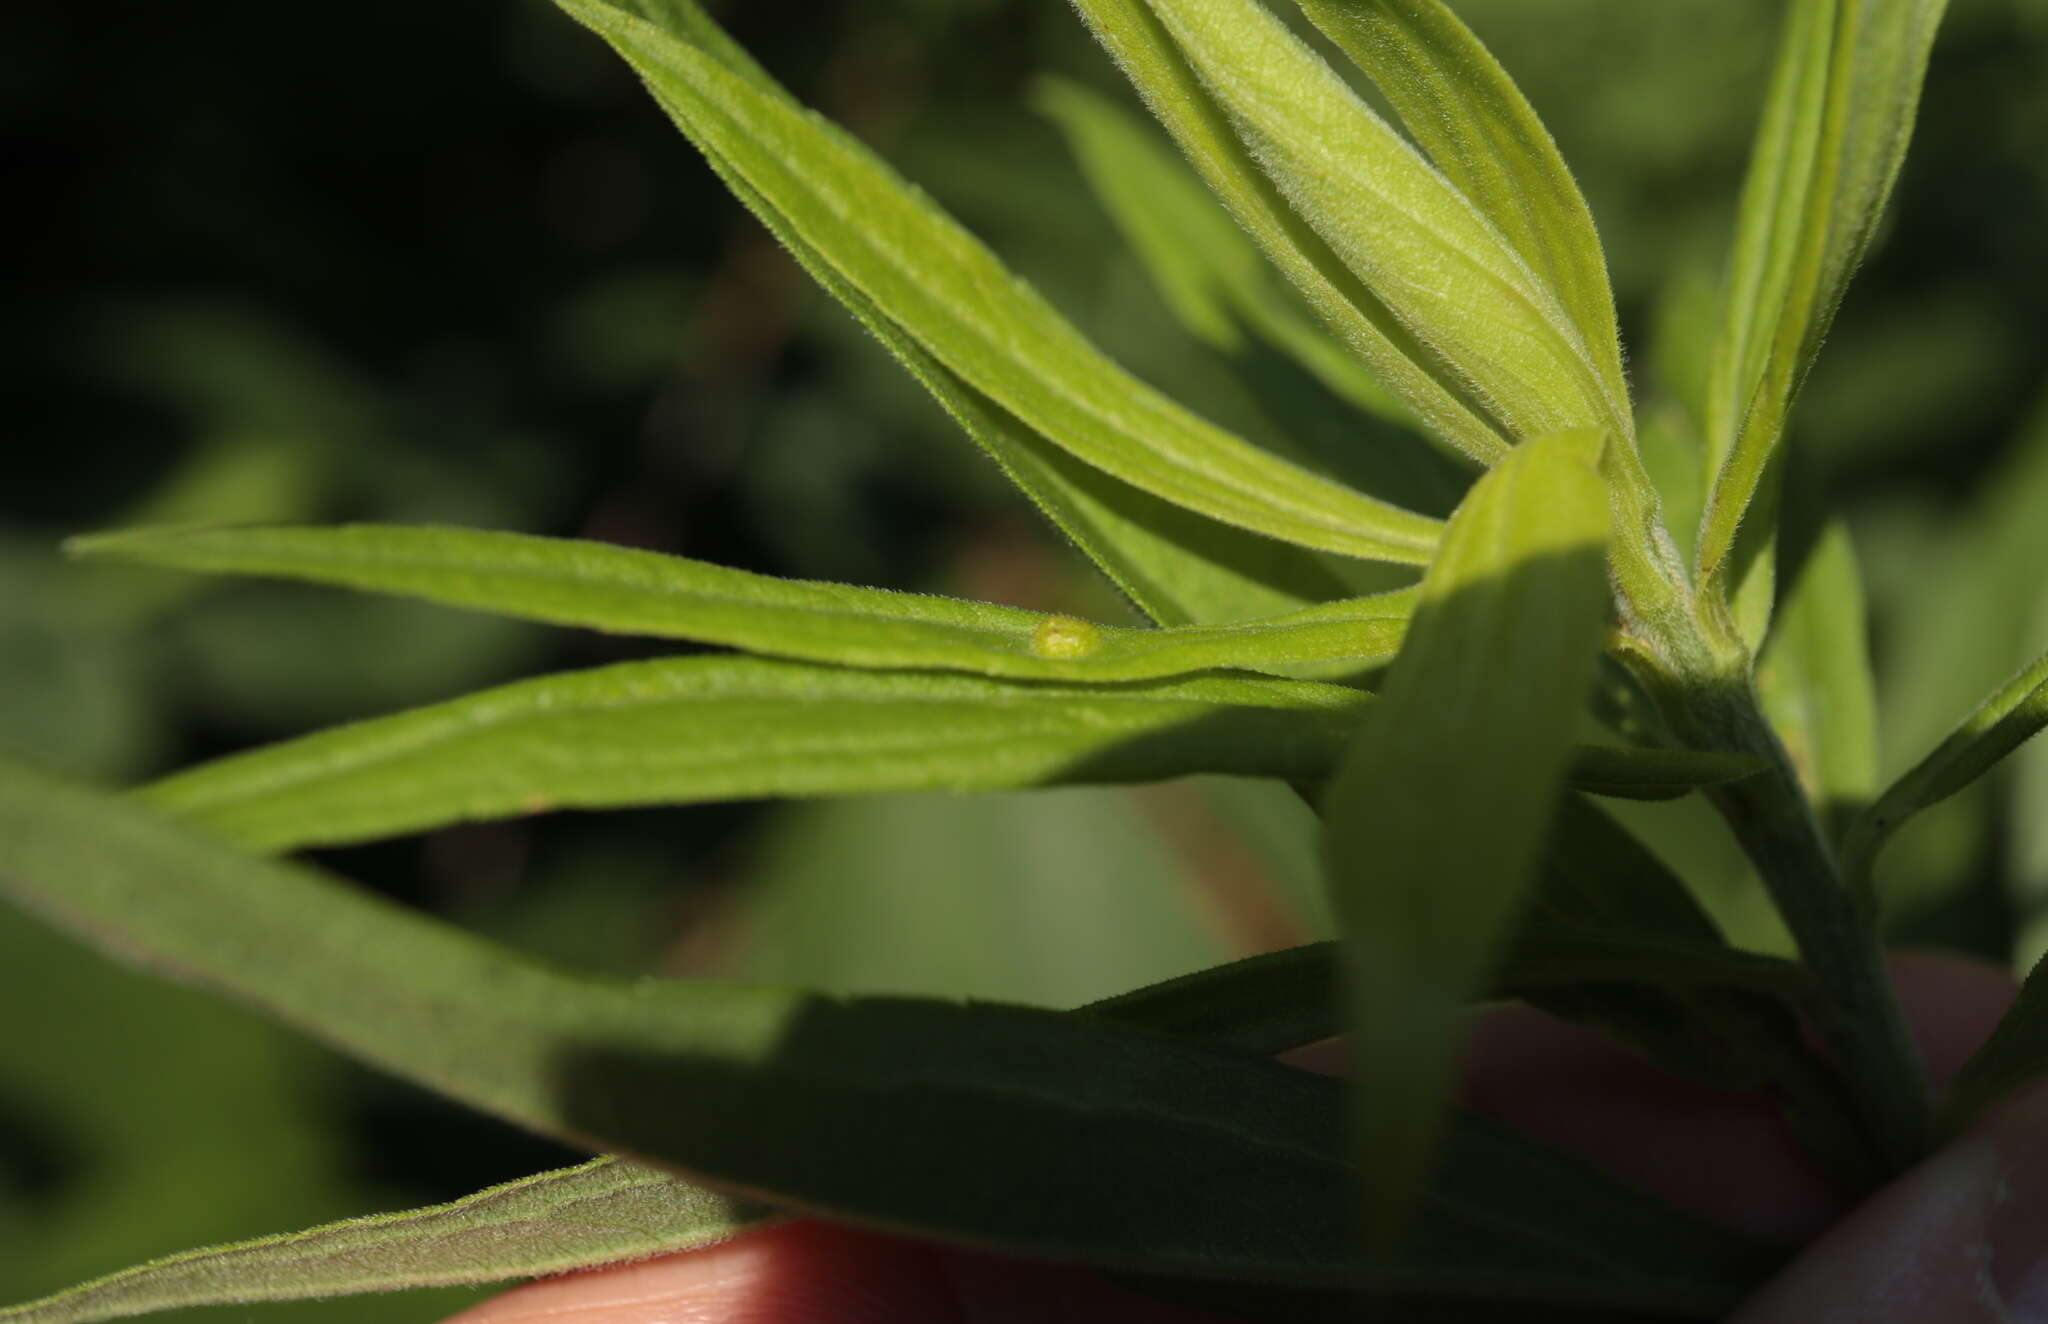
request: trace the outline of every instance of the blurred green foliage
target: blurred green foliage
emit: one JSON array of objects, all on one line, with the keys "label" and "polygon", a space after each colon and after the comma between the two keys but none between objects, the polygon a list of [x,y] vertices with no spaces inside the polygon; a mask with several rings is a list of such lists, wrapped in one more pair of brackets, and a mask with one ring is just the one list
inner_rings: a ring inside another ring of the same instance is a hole
[{"label": "blurred green foliage", "polygon": [[[0,330],[12,414],[0,500],[0,743],[122,782],[208,754],[533,673],[632,656],[641,646],[339,593],[64,565],[56,541],[89,528],[181,520],[427,520],[603,538],[777,573],[934,590],[1097,615],[1118,611],[866,335],[814,291],[700,166],[620,66],[543,2],[358,3],[311,39],[253,0],[12,8],[0,17],[0,104],[11,121],[12,250],[28,259]],[[1296,801],[1225,784],[540,819],[332,855],[335,866],[393,895],[571,964],[1070,1002],[1325,929]],[[1856,286],[1795,423],[1794,511],[1845,510],[1871,577],[1888,777],[2048,639],[2047,405],[2048,245],[2048,3],[1954,0],[1890,229]],[[173,1248],[457,1194],[556,1161],[556,1151],[365,1074],[240,1012],[90,958],[11,914],[0,914],[0,1299],[16,1299]],[[758,1],[725,9],[736,34],[806,98],[878,146],[1141,374],[1240,431],[1337,454],[1367,429],[1309,379],[1199,344],[1177,326],[1027,94],[1047,69],[1126,96],[1064,7],[1013,0]],[[1779,7],[1773,0],[1463,0],[1460,8],[1546,115],[1602,223],[1640,391],[1680,411],[1737,190]],[[2011,958],[2048,948],[2048,746],[1916,823],[1887,859],[1881,880],[1900,935]],[[1682,804],[1625,811],[1744,935],[1772,941],[1756,891],[1710,817]],[[290,1308],[310,1319],[433,1319],[460,1293]]]}]

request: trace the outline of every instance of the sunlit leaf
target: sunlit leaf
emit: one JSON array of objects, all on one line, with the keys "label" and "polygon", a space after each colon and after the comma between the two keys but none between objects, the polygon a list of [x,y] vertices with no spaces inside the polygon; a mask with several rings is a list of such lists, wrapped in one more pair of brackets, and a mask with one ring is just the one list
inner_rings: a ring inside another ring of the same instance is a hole
[{"label": "sunlit leaf", "polygon": [[1601,435],[1567,432],[1525,444],[1475,486],[1452,520],[1442,550],[1425,579],[1416,618],[1382,692],[1327,793],[1326,851],[1334,902],[1345,933],[1349,1012],[1357,1061],[1383,1085],[1357,1093],[1358,1140],[1369,1175],[1369,1227],[1383,1242],[1407,1216],[1423,1187],[1453,1072],[1463,1004],[1498,954],[1525,899],[1555,809],[1610,604],[1603,555],[1610,522],[1605,492],[1594,470]]},{"label": "sunlit leaf", "polygon": [[1341,687],[1293,681],[1213,677],[1095,687],[1003,681],[937,673],[845,670],[755,658],[700,657],[624,664],[512,684],[437,706],[339,728],[181,772],[147,789],[151,802],[249,846],[275,849],[358,840],[460,821],[543,811],[776,796],[919,790],[987,790],[1068,783],[1149,780],[1207,770],[1294,778],[1315,776],[1328,766],[1370,696]]},{"label": "sunlit leaf", "polygon": [[951,372],[1071,454],[1143,490],[1223,522],[1309,547],[1372,559],[1418,564],[1426,560],[1437,533],[1436,521],[1369,498],[1275,457],[1203,421],[1114,365],[972,237],[850,137],[720,59],[689,23],[652,24],[602,0],[561,0],[563,8],[605,38],[642,75],[682,130],[735,175],[818,257]]},{"label": "sunlit leaf", "polygon": [[[515,683],[435,706],[348,725],[181,771],[142,792],[154,803],[253,848],[276,850],[363,840],[472,820],[571,809],[912,790],[990,790],[1064,784],[1145,781],[1209,772],[1315,780],[1334,767],[1371,695],[1336,685],[1227,675],[1091,686],[999,680],[941,673],[844,669],[723,655],[631,663]],[[1588,749],[1594,787],[1605,793],[1660,799],[1750,770],[1721,756],[1645,751],[1641,780],[1631,781],[1630,750]]]},{"label": "sunlit leaf", "polygon": [[688,1249],[720,1241],[771,1218],[770,1210],[701,1188],[642,1165],[604,1158],[508,1183],[444,1205],[348,1220],[303,1231],[184,1252],[103,1277],[38,1302],[0,1309],[5,1324],[80,1324],[196,1305],[242,1304],[497,1281]]},{"label": "sunlit leaf", "polygon": [[1563,302],[1613,399],[1627,399],[1612,291],[1592,215],[1547,129],[1500,63],[1441,0],[1298,0],[1303,11],[1386,95],[1405,127],[1453,186],[1471,200]]},{"label": "sunlit leaf", "polygon": [[1047,78],[1038,85],[1037,102],[1065,133],[1086,176],[1183,325],[1208,344],[1227,351],[1238,349],[1246,329],[1289,354],[1335,395],[1386,421],[1407,424],[1413,416],[1342,343],[1321,327],[1296,296],[1287,291],[1252,240],[1184,162],[1142,120],[1103,95],[1067,79]]},{"label": "sunlit leaf", "polygon": [[1476,461],[1492,463],[1505,454],[1509,443],[1500,426],[1364,282],[1351,272],[1326,240],[1297,215],[1232,128],[1229,117],[1144,0],[1076,0],[1079,11],[1209,187],[1334,332],[1435,435]]},{"label": "sunlit leaf", "polygon": [[[709,165],[806,270],[874,335],[1057,528],[1100,568],[1147,616],[1164,625],[1215,622],[1267,615],[1346,594],[1344,581],[1299,547],[1219,524],[1091,468],[1037,433],[932,356],[876,302],[839,272],[777,207],[705,141],[697,142]],[[767,95],[788,98],[757,64],[706,17],[693,0],[636,0],[626,9],[686,34],[734,75],[747,80]],[[660,85],[648,88],[673,116],[686,116],[687,108],[663,97]]]},{"label": "sunlit leaf", "polygon": [[[814,1213],[1011,1252],[1172,1276],[1350,1288],[1361,1283],[1344,1216],[1355,1176],[1340,1159],[1341,1085],[1236,1052],[1091,1017],[1005,1006],[886,998],[831,999],[763,986],[581,978],[532,964],[445,925],[304,870],[251,859],[151,812],[11,765],[0,765],[0,890],[104,949],[238,996],[348,1052],[516,1122]],[[1363,1285],[1386,1293],[1555,1302],[1708,1316],[1731,1306],[1771,1269],[1769,1254],[1690,1222],[1565,1159],[1476,1123],[1456,1128],[1454,1183],[1430,1202],[1414,1256],[1375,1267]]]},{"label": "sunlit leaf", "polygon": [[1324,604],[1279,617],[1228,625],[1135,630],[993,604],[832,583],[786,580],[697,561],[593,542],[451,528],[345,525],[337,528],[243,528],[144,530],[72,540],[72,553],[182,569],[285,577],[408,596],[548,623],[730,646],[773,655],[864,667],[932,668],[1018,678],[1106,681],[1152,678],[1219,667],[1258,667],[1345,660],[1366,668],[1393,656],[1414,600],[1408,591]]},{"label": "sunlit leaf", "polygon": [[1336,72],[1256,0],[1149,0],[1153,11],[1228,115],[1245,145],[1300,217],[1514,439],[1578,427],[1604,427],[1629,435],[1627,401],[1603,375],[1561,299],[1475,206],[1357,97]]},{"label": "sunlit leaf", "polygon": [[1716,470],[1699,536],[1697,560],[1701,578],[1744,600],[1742,630],[1753,647],[1768,616],[1776,509],[1772,494],[1774,459],[1788,416],[1855,269],[1868,249],[1906,152],[1930,49],[1947,0],[1796,0],[1789,6],[1780,52],[1745,184],[1707,407],[1707,440]]}]

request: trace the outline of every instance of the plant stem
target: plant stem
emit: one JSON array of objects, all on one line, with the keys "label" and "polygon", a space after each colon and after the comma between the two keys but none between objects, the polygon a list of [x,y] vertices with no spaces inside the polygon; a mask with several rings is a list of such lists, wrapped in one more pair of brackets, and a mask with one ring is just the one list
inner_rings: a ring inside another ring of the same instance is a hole
[{"label": "plant stem", "polygon": [[1765,772],[1713,789],[1709,794],[1758,871],[1828,999],[1823,1022],[1815,1027],[1835,1058],[1861,1108],[1872,1140],[1888,1174],[1901,1171],[1925,1155],[1931,1133],[1931,1106],[1924,1066],[1907,1027],[1888,972],[1872,899],[1843,876],[1783,746],[1766,721],[1746,671],[1702,689],[1687,689],[1683,727],[1702,746],[1757,754],[1771,764]]},{"label": "plant stem", "polygon": [[1753,682],[1752,656],[1731,621],[1705,606],[1665,558],[1641,557],[1638,565],[1615,565],[1623,621],[1619,655],[1653,699],[1682,744],[1758,755],[1769,764],[1765,771],[1707,792],[1757,870],[1827,998],[1816,1027],[1857,1104],[1876,1159],[1887,1176],[1903,1170],[1924,1155],[1931,1141],[1932,1108],[1924,1065],[1908,1030],[1891,981],[1871,892],[1841,870],[1785,749],[1764,715]]}]

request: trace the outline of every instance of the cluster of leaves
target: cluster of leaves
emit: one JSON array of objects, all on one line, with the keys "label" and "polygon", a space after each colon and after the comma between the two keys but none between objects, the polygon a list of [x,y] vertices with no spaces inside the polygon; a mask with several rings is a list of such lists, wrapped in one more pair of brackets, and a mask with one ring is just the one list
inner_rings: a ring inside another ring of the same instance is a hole
[{"label": "cluster of leaves", "polygon": [[[1758,1283],[1776,1257],[1446,1105],[1463,1008],[1509,996],[1597,1026],[1677,1072],[1777,1095],[1817,1154],[1848,1182],[1877,1181],[2040,1064],[2047,993],[2031,991],[1934,1118],[1881,973],[1868,873],[1888,833],[1974,779],[2048,721],[2048,663],[2029,668],[1893,787],[1877,795],[1860,591],[1846,535],[1830,531],[1792,593],[1774,588],[1785,421],[1900,168],[1939,0],[1794,0],[1752,166],[1699,416],[1639,439],[1603,255],[1575,181],[1509,76],[1440,0],[1300,0],[1300,9],[1391,103],[1407,139],[1259,0],[1079,0],[1079,10],[1179,147],[1184,164],[1117,105],[1062,83],[1041,98],[1191,329],[1217,343],[1258,336],[1358,407],[1413,432],[1370,461],[1386,490],[1369,494],[1216,427],[1121,369],[861,143],[797,105],[689,0],[560,0],[623,56],[728,185],[1150,621],[1136,629],[942,598],[775,578],[618,548],[447,528],[168,528],[79,540],[80,555],[333,584],[518,618],[738,649],[539,678],[211,762],[118,798],[0,764],[0,890],[97,946],[229,993],[362,1059],[522,1125],[615,1155],[435,1208],[172,1257],[0,1315],[47,1324],[178,1306],[502,1278],[701,1244],[797,1212],[1117,1270],[1175,1295],[1299,1318],[1370,1296],[1460,1314],[1716,1317]],[[549,810],[745,798],[1158,780],[1200,772],[1279,779],[1327,809],[1322,853],[1341,940],[1214,969],[1067,1013],[705,982],[636,983],[567,975],[263,855]],[[1587,796],[1670,797],[1700,790],[1726,812],[1800,945],[1803,965],[1733,948],[1675,877]],[[1355,1087],[1278,1066],[1269,1055],[1344,1030],[1356,1048]],[[1683,554],[1646,461],[1676,457],[1701,495]]]}]

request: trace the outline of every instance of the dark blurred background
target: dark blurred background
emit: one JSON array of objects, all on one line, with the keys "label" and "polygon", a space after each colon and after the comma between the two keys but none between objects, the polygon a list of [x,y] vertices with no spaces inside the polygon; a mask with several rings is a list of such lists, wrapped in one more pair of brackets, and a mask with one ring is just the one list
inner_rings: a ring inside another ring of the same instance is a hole
[{"label": "dark blurred background", "polygon": [[[1115,604],[905,377],[733,204],[618,62],[541,0],[360,1],[317,19],[250,1],[11,7],[0,18],[10,290],[0,322],[9,411],[0,492],[0,744],[121,784],[203,757],[533,673],[661,650],[325,590],[67,566],[54,549],[71,532],[166,520],[431,520],[609,540],[763,570],[1114,614]],[[607,970],[760,975],[842,987],[962,992],[1064,1005],[1321,929],[1301,807],[1247,784],[1200,782],[1156,788],[574,816],[466,829],[320,857],[363,882],[550,958]],[[1796,422],[1798,508],[1848,512],[1872,583],[1888,769],[1902,768],[2048,637],[2048,408],[2048,89],[2048,0],[1954,0],[1893,219],[1846,307]],[[114,969],[11,915],[0,914],[0,1302],[184,1246],[461,1194],[571,1156],[361,1071],[206,998]],[[874,144],[1140,373],[1255,438],[1316,416],[1343,435],[1349,415],[1304,376],[1277,401],[1179,327],[1028,94],[1043,71],[1114,90],[1116,79],[1065,6],[1042,0],[751,0],[721,17],[796,92]],[[1711,301],[1779,10],[1777,0],[1465,0],[1459,5],[1545,114],[1594,205],[1614,266],[1633,369],[1651,409],[1682,404]],[[2023,755],[2012,772],[1942,808],[1894,849],[1883,880],[1902,936],[2031,957],[2048,870],[2048,758]],[[1695,805],[1642,812],[1738,933],[1775,942],[1740,865]],[[266,1310],[277,1317],[432,1319],[465,1296],[433,1294]]]}]

